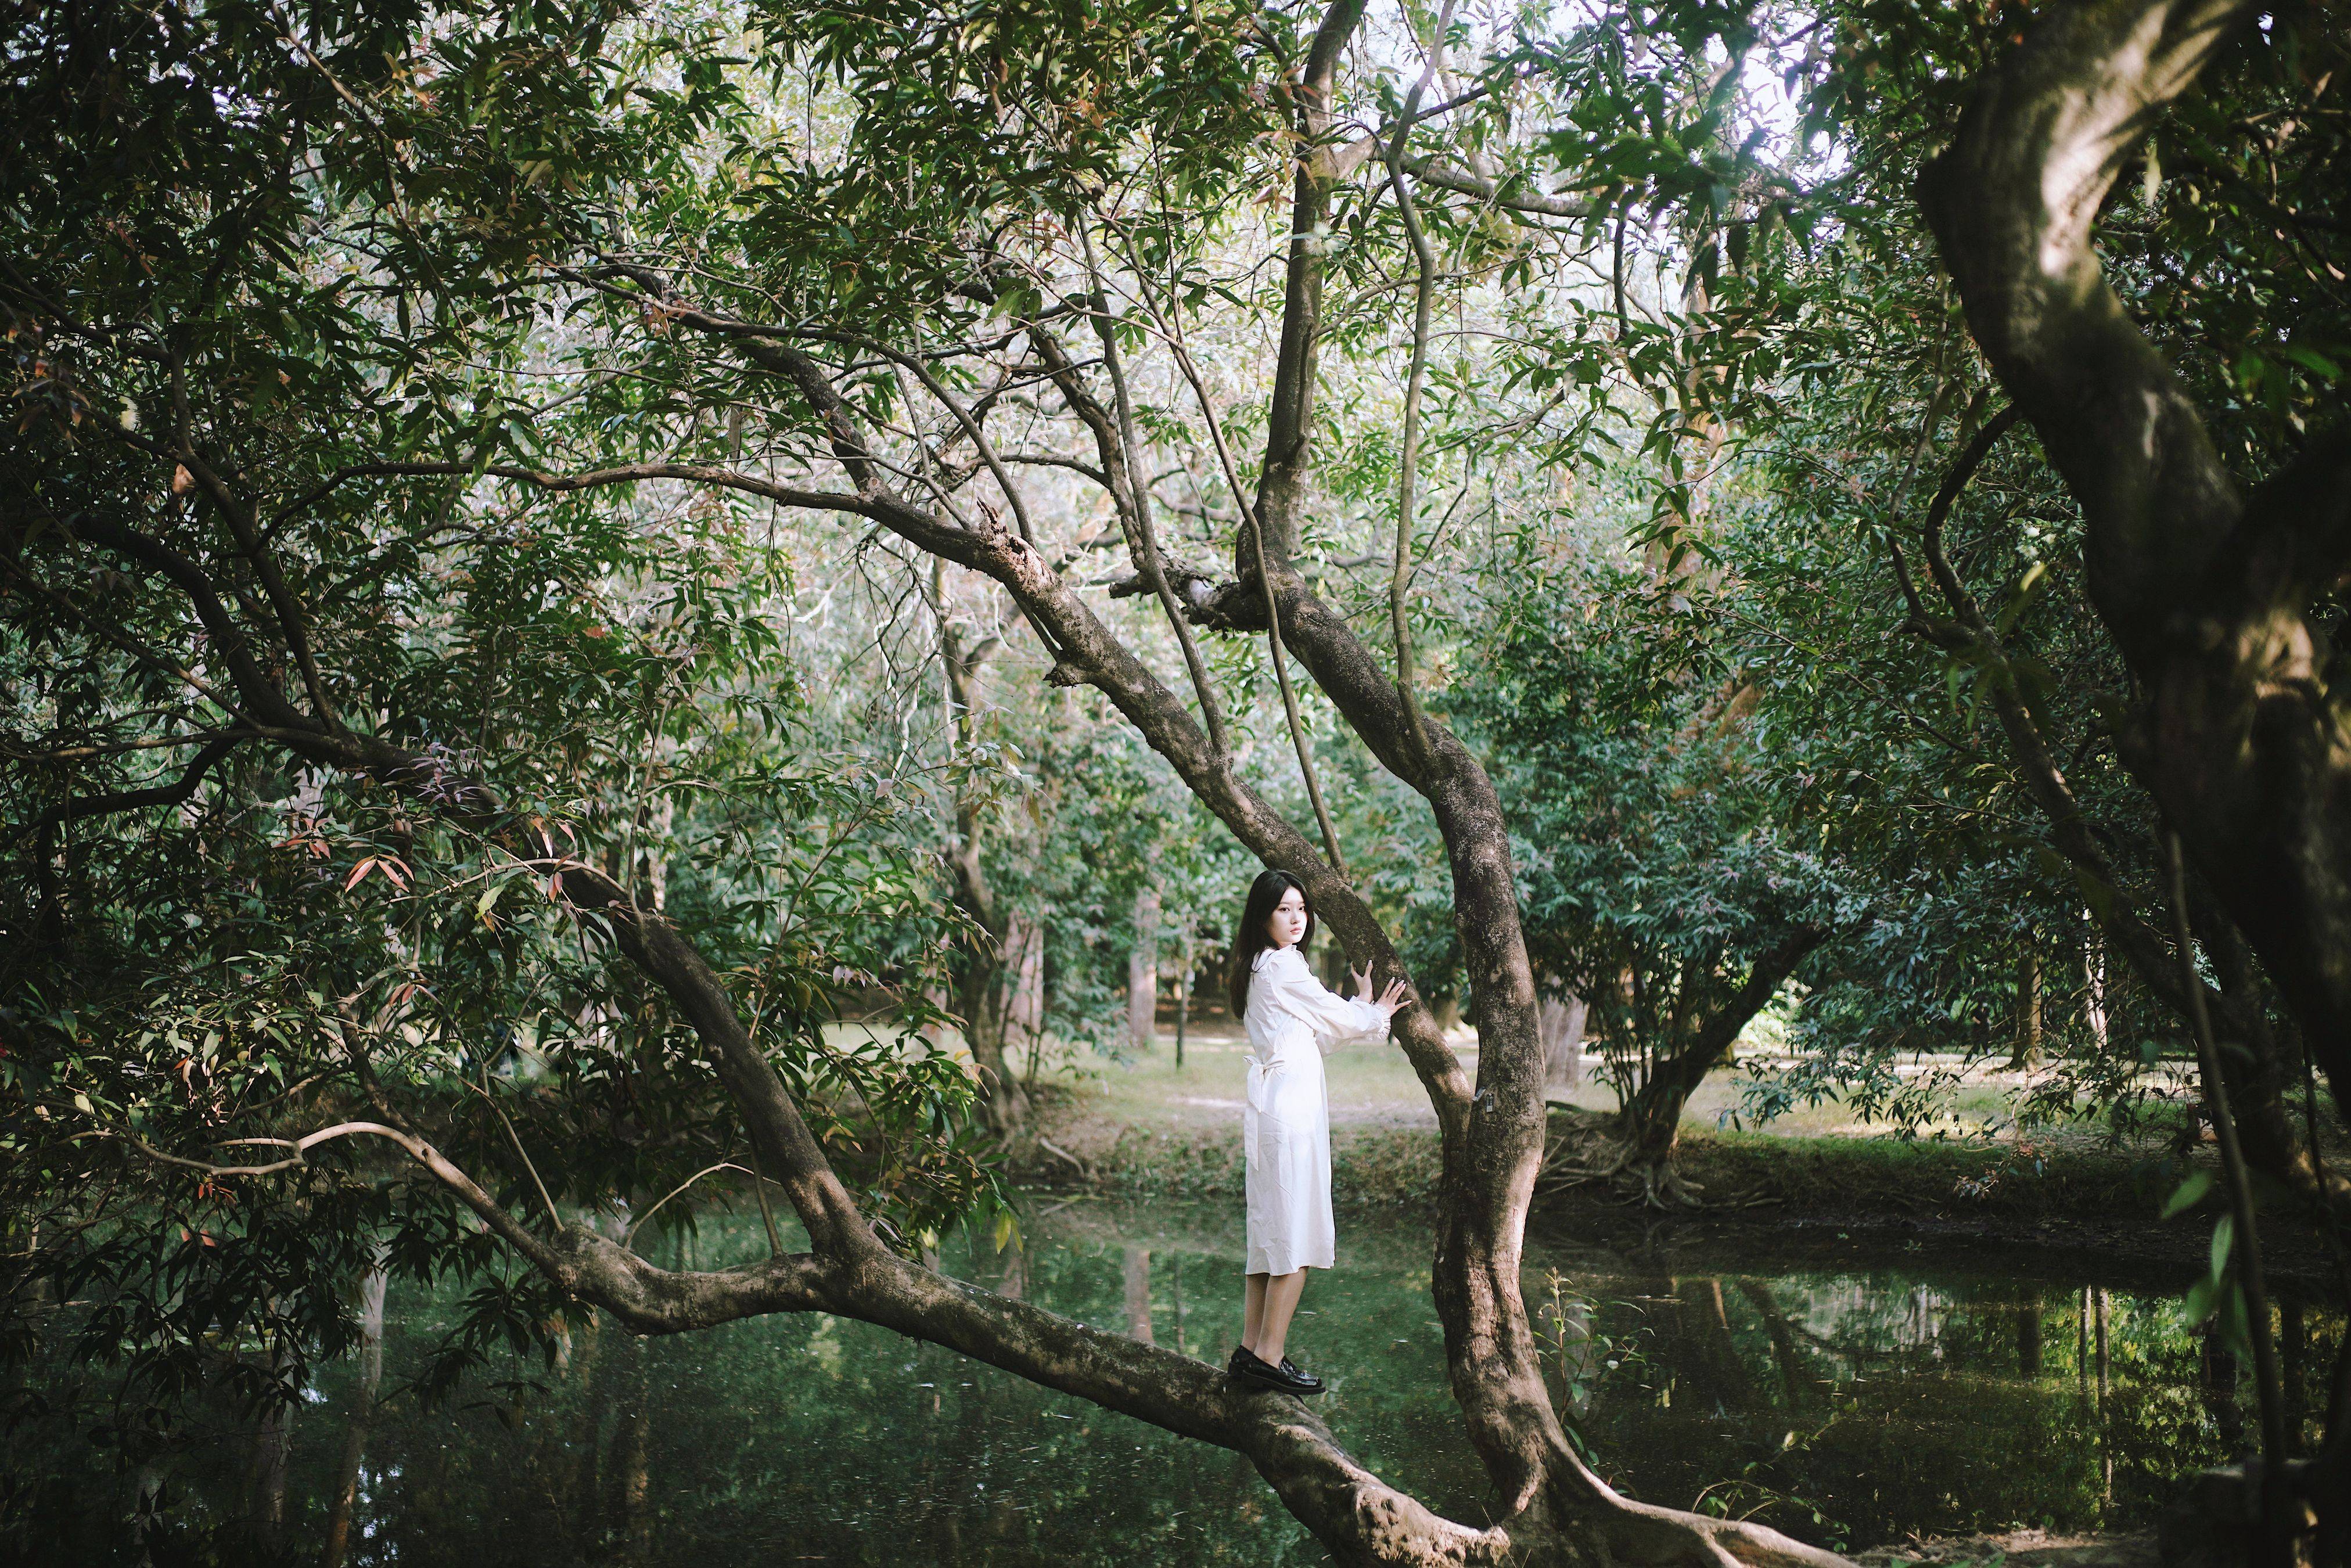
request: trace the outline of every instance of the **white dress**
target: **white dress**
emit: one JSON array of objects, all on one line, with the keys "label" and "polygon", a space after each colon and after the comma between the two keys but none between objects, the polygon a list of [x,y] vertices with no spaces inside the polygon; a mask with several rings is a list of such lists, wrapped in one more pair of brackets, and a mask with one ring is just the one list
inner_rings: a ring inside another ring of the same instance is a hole
[{"label": "white dress", "polygon": [[1376,1006],[1334,995],[1318,981],[1295,946],[1264,951],[1256,957],[1244,1021],[1249,1044],[1244,1123],[1247,1211],[1247,1272],[1285,1275],[1303,1267],[1329,1269],[1334,1261],[1335,1231],[1331,1199],[1331,1162],[1323,1055],[1348,1045],[1375,1043],[1387,1034],[1387,1019]]}]

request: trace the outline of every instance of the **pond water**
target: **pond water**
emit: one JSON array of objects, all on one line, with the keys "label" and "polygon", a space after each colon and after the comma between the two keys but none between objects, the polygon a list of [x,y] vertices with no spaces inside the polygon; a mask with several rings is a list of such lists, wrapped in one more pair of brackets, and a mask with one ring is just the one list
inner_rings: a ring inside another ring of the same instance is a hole
[{"label": "pond water", "polygon": [[[1314,1563],[1324,1556],[1243,1461],[868,1325],[797,1316],[648,1343],[607,1328],[578,1333],[562,1365],[513,1367],[540,1388],[478,1385],[434,1408],[396,1396],[368,1412],[358,1362],[329,1367],[292,1417],[283,1469],[255,1466],[253,1436],[226,1423],[130,1475],[61,1438],[11,1437],[16,1539],[89,1561],[170,1560],[242,1538],[233,1559],[411,1565],[711,1564]],[[1964,1244],[1945,1251],[1721,1226],[1559,1223],[1531,1235],[1525,1289],[1547,1340],[1554,1395],[1604,1476],[1642,1500],[1752,1514],[1805,1539],[1854,1551],[1925,1534],[2030,1525],[2072,1531],[2144,1525],[2188,1470],[2239,1454],[2252,1414],[2233,1358],[2179,1319],[2179,1280],[2117,1274]],[[1342,1215],[1341,1269],[1311,1282],[1291,1350],[1332,1385],[1322,1406],[1343,1440],[1376,1470],[1458,1518],[1483,1520],[1481,1479],[1445,1388],[1440,1331],[1429,1304],[1426,1219],[1397,1211]],[[1238,1332],[1237,1205],[1038,1200],[1015,1247],[951,1243],[945,1267],[1094,1323],[1221,1362]],[[2343,1322],[2284,1291],[2283,1350],[2308,1428]],[[390,1394],[457,1316],[460,1303],[392,1288],[381,1387]],[[706,1267],[756,1246],[757,1221],[655,1245]],[[277,1552],[213,1525],[275,1511]],[[141,1498],[163,1511],[141,1541]],[[20,1466],[57,1470],[38,1491]]]}]

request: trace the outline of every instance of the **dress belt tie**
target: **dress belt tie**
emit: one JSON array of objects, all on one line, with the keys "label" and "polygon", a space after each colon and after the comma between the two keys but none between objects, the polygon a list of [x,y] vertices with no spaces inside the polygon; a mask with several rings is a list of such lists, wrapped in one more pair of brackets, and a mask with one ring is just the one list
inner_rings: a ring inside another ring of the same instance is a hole
[{"label": "dress belt tie", "polygon": [[1272,1070],[1279,1065],[1279,1061],[1269,1061],[1251,1054],[1244,1058],[1248,1070],[1245,1094],[1249,1106],[1261,1113],[1267,1113],[1267,1088]]}]

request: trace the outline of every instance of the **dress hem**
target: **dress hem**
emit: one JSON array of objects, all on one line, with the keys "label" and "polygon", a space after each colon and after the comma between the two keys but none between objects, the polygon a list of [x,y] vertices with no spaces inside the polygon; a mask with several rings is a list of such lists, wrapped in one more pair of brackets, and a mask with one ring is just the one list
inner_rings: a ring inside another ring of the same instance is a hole
[{"label": "dress hem", "polygon": [[1244,1272],[1248,1274],[1263,1273],[1277,1277],[1282,1277],[1304,1268],[1330,1270],[1334,1267],[1334,1256],[1327,1253],[1319,1260],[1309,1258],[1291,1260],[1288,1268],[1275,1268],[1270,1256],[1253,1249],[1246,1256]]}]

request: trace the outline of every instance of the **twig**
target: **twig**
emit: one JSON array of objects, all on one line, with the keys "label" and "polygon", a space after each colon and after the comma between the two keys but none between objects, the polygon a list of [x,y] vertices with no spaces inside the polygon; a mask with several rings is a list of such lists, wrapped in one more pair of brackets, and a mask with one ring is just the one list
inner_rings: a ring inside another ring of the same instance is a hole
[{"label": "twig", "polygon": [[1221,759],[1231,756],[1221,711],[1192,632],[1166,580],[1151,513],[1148,486],[1137,481],[1136,467],[1144,455],[1136,440],[1129,387],[1090,233],[1081,224],[1079,231],[1090,282],[1094,326],[1104,348],[1104,363],[1111,381],[1123,459],[1125,486],[1138,539],[1136,567],[1159,600],[1194,684],[1212,751]]},{"label": "twig", "polygon": [[[2219,1140],[2236,1233],[2235,1271],[2243,1292],[2253,1357],[2262,1428],[2263,1463],[2259,1527],[2262,1537],[2277,1537],[2287,1451],[2283,1395],[2273,1343],[2250,1178],[2229,1103],[2228,1092],[2200,980],[2195,970],[2195,949],[2187,910],[2184,862],[2178,831],[2167,828],[2163,839],[2170,904],[2181,976],[2213,1125]],[[2271,1556],[2256,1544],[2256,1563]]]},{"label": "twig", "polygon": [[764,1226],[771,1249],[771,1256],[781,1256],[783,1250],[769,1198],[766,1191],[767,1183],[758,1153],[756,1143],[746,1138],[752,1166],[755,1195],[758,1200]]},{"label": "twig", "polygon": [[1437,40],[1422,76],[1408,96],[1404,110],[1404,127],[1386,143],[1388,177],[1417,264],[1414,330],[1405,406],[1398,498],[1389,601],[1396,667],[1396,687],[1420,767],[1428,768],[1432,756],[1421,707],[1413,688],[1412,651],[1406,601],[1412,565],[1411,543],[1416,516],[1422,398],[1425,391],[1427,348],[1437,267],[1435,254],[1404,178],[1402,161],[1422,95],[1442,66],[1445,34],[1453,13],[1453,0],[1447,0],[1436,23]]},{"label": "twig", "polygon": [[225,1166],[166,1154],[130,1133],[100,1128],[98,1134],[127,1142],[153,1160],[217,1176],[260,1176],[305,1165],[307,1150],[323,1142],[351,1135],[381,1136],[398,1145],[414,1160],[457,1195],[481,1219],[542,1271],[560,1281],[570,1273],[559,1255],[546,1241],[532,1234],[466,1174],[426,1141],[401,1129],[377,1123],[350,1122],[322,1129],[295,1140],[263,1138],[234,1140],[222,1146],[257,1145],[290,1148],[295,1154],[287,1159],[257,1166]]},{"label": "twig", "polygon": [[559,1229],[562,1224],[559,1212],[511,1123],[486,1089],[461,1079],[468,1088],[480,1094],[505,1128],[546,1208],[551,1222]]},{"label": "twig", "polygon": [[1309,796],[1333,873],[1344,879],[1347,875],[1334,825],[1322,792],[1287,666],[1280,624],[1279,611],[1259,513],[1242,486],[1205,384],[1183,341],[1179,321],[1162,317],[1163,329],[1199,403],[1226,480],[1249,529],[1268,622],[1270,649],[1287,721]]},{"label": "twig", "polygon": [[[726,1160],[705,1167],[687,1178],[641,1214],[623,1235],[622,1244],[625,1248],[631,1245],[634,1235],[659,1209],[705,1176],[722,1170],[732,1170],[741,1174],[752,1175],[758,1179],[758,1173]],[[776,1236],[770,1221],[769,1233],[772,1244]]]}]

